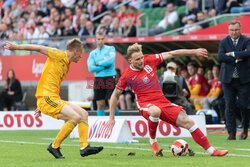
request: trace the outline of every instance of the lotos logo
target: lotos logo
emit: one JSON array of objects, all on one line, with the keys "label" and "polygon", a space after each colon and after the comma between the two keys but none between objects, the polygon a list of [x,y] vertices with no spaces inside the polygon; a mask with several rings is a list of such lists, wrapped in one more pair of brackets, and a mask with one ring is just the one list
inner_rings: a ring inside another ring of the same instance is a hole
[{"label": "lotos logo", "polygon": [[45,63],[36,63],[36,61],[34,58],[32,68],[32,73],[35,74],[35,77],[38,77],[38,74],[41,74],[43,70],[44,64]]},{"label": "lotos logo", "polygon": [[96,120],[92,126],[90,127],[89,136],[89,140],[91,140],[93,138],[99,139],[101,138],[105,139],[109,139],[112,133],[113,128],[110,129],[104,125],[107,123],[103,120],[104,121]]}]

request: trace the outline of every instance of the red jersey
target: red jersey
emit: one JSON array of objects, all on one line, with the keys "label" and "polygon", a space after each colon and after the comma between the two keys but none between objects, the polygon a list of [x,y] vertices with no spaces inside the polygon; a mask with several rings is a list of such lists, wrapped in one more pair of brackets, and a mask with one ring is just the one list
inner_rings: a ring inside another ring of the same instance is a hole
[{"label": "red jersey", "polygon": [[163,98],[165,99],[165,97],[161,89],[160,85],[158,81],[156,70],[157,70],[157,65],[161,63],[163,60],[163,58],[161,54],[155,54],[153,55],[144,55],[144,68],[143,70],[139,70],[135,69],[131,66],[128,67],[122,74],[116,86],[116,88],[121,90],[125,90],[126,87],[129,86],[131,87],[131,90],[133,90],[139,103],[157,101]]},{"label": "red jersey", "polygon": [[212,94],[214,94],[216,90],[216,88],[220,88],[221,89],[222,88],[222,84],[218,79],[217,77],[216,79],[212,80],[211,84]]},{"label": "red jersey", "polygon": [[208,93],[210,89],[210,87],[205,77],[204,76],[197,73],[196,72],[195,76],[189,78],[189,82],[188,80],[190,86],[193,88],[194,88],[196,84],[201,85],[201,88],[198,94],[198,96],[206,96]]}]

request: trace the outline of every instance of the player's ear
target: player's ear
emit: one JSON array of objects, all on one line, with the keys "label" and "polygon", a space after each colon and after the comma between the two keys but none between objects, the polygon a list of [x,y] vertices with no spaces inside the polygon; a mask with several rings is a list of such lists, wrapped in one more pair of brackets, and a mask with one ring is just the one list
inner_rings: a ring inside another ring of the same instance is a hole
[{"label": "player's ear", "polygon": [[131,59],[129,57],[128,61],[130,65],[131,63]]}]

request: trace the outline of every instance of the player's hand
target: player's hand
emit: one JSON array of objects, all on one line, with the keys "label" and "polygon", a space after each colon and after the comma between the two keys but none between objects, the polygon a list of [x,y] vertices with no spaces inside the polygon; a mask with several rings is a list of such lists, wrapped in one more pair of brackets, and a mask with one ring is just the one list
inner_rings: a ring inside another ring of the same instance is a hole
[{"label": "player's hand", "polygon": [[16,50],[18,47],[18,45],[8,42],[6,42],[6,46],[5,44],[4,49],[12,50]]},{"label": "player's hand", "polygon": [[106,123],[106,125],[105,123],[106,128],[110,129],[114,127],[115,123],[115,120],[113,119],[109,119]]},{"label": "player's hand", "polygon": [[41,113],[39,109],[37,108],[36,107],[35,113],[36,114],[34,114],[36,118],[41,116]]},{"label": "player's hand", "polygon": [[203,48],[200,48],[195,50],[195,55],[197,56],[201,56],[205,58],[208,58],[207,53],[208,55],[208,51],[207,50]]}]

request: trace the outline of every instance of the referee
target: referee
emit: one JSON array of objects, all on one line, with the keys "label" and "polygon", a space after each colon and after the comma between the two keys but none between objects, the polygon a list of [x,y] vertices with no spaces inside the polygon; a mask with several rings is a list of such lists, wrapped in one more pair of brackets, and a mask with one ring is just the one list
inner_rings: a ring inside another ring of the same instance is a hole
[{"label": "referee", "polygon": [[[105,37],[103,32],[101,31],[97,31],[95,37],[97,48],[90,52],[89,58],[88,58],[87,62],[88,68],[90,72],[95,72],[94,91],[94,100],[96,100],[97,106],[97,116],[105,116],[105,111],[104,113],[105,105],[105,100],[107,99],[109,100],[112,94],[115,87],[115,75],[116,77],[115,62],[116,52],[114,47],[112,46],[104,45],[104,41]],[[119,112],[117,107],[116,116]]]}]

